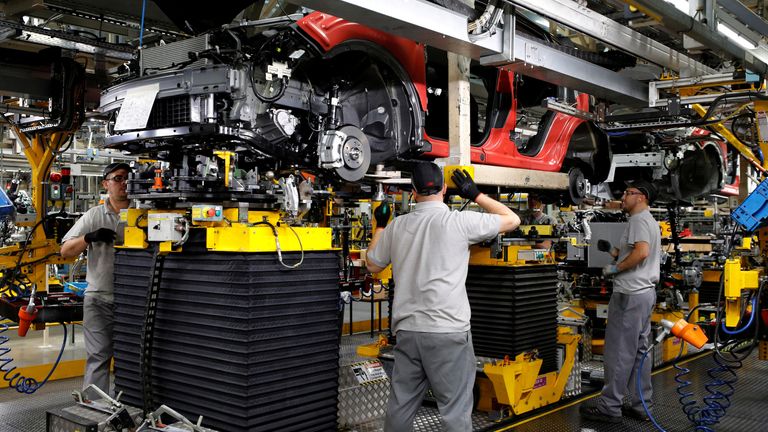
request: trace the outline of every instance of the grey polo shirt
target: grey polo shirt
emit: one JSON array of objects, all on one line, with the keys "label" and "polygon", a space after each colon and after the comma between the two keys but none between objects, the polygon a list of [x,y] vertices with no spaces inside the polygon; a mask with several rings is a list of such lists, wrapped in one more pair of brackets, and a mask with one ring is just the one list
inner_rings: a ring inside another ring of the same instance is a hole
[{"label": "grey polo shirt", "polygon": [[636,242],[647,242],[649,246],[649,255],[635,267],[615,275],[613,281],[613,291],[626,294],[639,294],[654,289],[656,284],[659,280],[660,274],[661,241],[660,236],[660,226],[647,209],[629,217],[629,224],[622,235],[619,247],[619,263],[631,253]]},{"label": "grey polo shirt", "polygon": [[[88,245],[87,252],[87,271],[86,280],[88,284],[86,295],[92,295],[106,302],[113,303],[114,253],[114,245],[101,242],[95,242]],[[101,228],[108,228],[117,232],[119,220],[119,214],[107,203],[89,209],[73,226],[62,239],[62,243],[74,238],[82,236]]]},{"label": "grey polo shirt", "polygon": [[368,259],[376,265],[384,267],[391,263],[396,286],[393,304],[392,328],[395,333],[401,330],[436,333],[464,332],[470,329],[470,308],[465,285],[468,269],[469,245],[494,238],[499,232],[502,220],[498,215],[467,211],[462,212],[452,211],[442,202],[423,202],[415,204],[415,210],[408,214],[397,217],[386,227],[374,249],[368,251]]},{"label": "grey polo shirt", "polygon": [[555,218],[543,212],[538,212],[538,213],[528,210],[523,217],[523,225],[553,225],[556,223]]}]

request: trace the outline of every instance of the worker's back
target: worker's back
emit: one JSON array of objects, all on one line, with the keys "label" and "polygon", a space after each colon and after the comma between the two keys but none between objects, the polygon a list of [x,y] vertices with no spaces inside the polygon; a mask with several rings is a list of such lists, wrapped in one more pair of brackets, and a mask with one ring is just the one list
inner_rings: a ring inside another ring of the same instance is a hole
[{"label": "worker's back", "polygon": [[430,201],[416,204],[414,212],[396,218],[388,229],[389,235],[383,237],[376,254],[388,252],[392,263],[395,282],[395,295],[393,307],[392,327],[395,332],[402,330],[443,333],[469,331],[470,310],[465,287],[470,245],[492,238],[499,232],[499,216],[474,212],[462,212],[452,211],[442,202]]}]

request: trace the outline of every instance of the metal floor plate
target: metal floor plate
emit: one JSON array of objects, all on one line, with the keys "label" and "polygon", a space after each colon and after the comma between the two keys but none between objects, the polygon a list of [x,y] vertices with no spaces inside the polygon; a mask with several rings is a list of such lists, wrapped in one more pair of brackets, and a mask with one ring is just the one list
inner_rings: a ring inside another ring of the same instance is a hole
[{"label": "metal floor plate", "polygon": [[[0,432],[45,432],[46,410],[70,406],[74,403],[70,392],[81,387],[82,378],[49,382],[34,394],[24,396],[12,389],[0,389]],[[652,424],[626,419],[620,424],[608,424],[582,420],[578,412],[579,403],[565,403],[562,407],[546,412],[542,411],[532,414],[528,420],[522,418],[500,423],[492,423],[485,414],[478,413],[473,416],[474,431],[552,432],[636,432],[653,430]],[[768,374],[768,362],[759,361],[754,353],[736,373],[738,378],[731,406],[722,422],[713,428],[719,432],[735,432],[768,430],[762,417],[763,412],[768,410],[768,400],[764,396],[765,381]],[[658,421],[669,432],[692,431],[693,427],[683,415],[675,391],[675,369],[666,369],[653,376],[655,407],[654,411]],[[388,382],[379,385],[367,400],[360,395],[363,390],[351,390],[346,395],[340,388],[340,421],[344,408],[341,403],[357,404],[358,413],[364,400],[365,408],[378,410],[375,414],[356,424],[343,425],[339,430],[361,432],[383,431],[383,412],[388,394]],[[703,394],[703,388],[709,379],[705,371],[714,365],[710,354],[684,364],[691,369],[692,390],[700,401]],[[364,359],[355,355],[356,345],[375,342],[366,334],[343,337],[340,367],[345,368],[350,364]],[[441,431],[441,427],[438,412],[435,408],[423,407],[417,415],[414,431]],[[340,385],[350,390],[354,387],[348,377],[341,380]]]},{"label": "metal floor plate", "polygon": [[[768,430],[762,417],[763,411],[768,410],[768,401],[764,397],[765,381],[768,374],[768,362],[758,360],[755,352],[736,373],[738,380],[735,385],[735,393],[731,399],[731,405],[726,415],[719,424],[711,427],[718,432],[736,432]],[[582,419],[578,412],[580,403],[567,406],[525,423],[516,426],[514,421],[485,430],[492,431],[537,432],[643,432],[656,430],[651,423],[628,419],[616,424],[601,423]],[[668,432],[688,432],[694,430],[693,424],[688,421],[681,409],[676,392],[677,384],[675,380],[676,370],[670,368],[661,370],[653,376],[654,398],[654,414],[659,424]],[[692,370],[687,379],[693,383],[690,388],[699,404],[705,394],[704,385],[710,380],[706,370],[714,366],[711,354],[705,354],[682,365]],[[581,403],[593,403],[591,399]]]},{"label": "metal floor plate", "polygon": [[42,432],[46,430],[46,410],[61,408],[74,405],[75,402],[71,394],[73,390],[80,389],[82,385],[82,378],[73,378],[56,381],[50,381],[33,394],[22,394],[13,389],[5,388],[0,390],[0,432]]},{"label": "metal floor plate", "polygon": [[[444,430],[441,424],[439,412],[436,408],[422,407],[417,413],[414,423],[413,432],[439,432]],[[384,430],[384,417],[342,429],[344,432],[380,432]],[[473,414],[473,431],[488,430],[494,423],[488,420],[486,415],[481,413]]]},{"label": "metal floor plate", "polygon": [[[389,380],[360,387],[348,371],[351,364],[371,359],[357,356],[356,347],[363,344],[375,343],[378,339],[378,334],[372,339],[368,333],[343,337],[341,342],[340,365],[339,418],[340,430],[352,432],[383,432],[386,404],[389,394]],[[424,406],[417,413],[414,423],[413,432],[438,432],[443,430],[438,409]],[[494,424],[485,413],[475,413],[473,417],[473,430],[479,430],[486,429]]]}]

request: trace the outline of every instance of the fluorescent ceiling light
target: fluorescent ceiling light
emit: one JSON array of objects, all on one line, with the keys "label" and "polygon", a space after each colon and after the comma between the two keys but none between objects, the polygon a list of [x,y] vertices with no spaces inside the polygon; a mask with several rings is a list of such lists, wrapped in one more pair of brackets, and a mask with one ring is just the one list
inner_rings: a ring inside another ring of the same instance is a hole
[{"label": "fluorescent ceiling light", "polygon": [[722,34],[740,46],[746,49],[753,49],[757,48],[757,44],[749,40],[742,36],[732,29],[721,22],[717,22],[717,30]]}]

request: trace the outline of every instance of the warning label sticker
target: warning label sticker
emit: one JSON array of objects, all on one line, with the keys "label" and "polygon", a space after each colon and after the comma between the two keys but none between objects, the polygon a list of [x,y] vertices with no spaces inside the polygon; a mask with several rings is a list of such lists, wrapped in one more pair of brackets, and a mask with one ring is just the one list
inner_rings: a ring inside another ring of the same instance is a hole
[{"label": "warning label sticker", "polygon": [[388,379],[388,378],[380,361],[376,360],[362,362],[351,365],[352,370],[360,385],[365,385],[383,381]]}]

